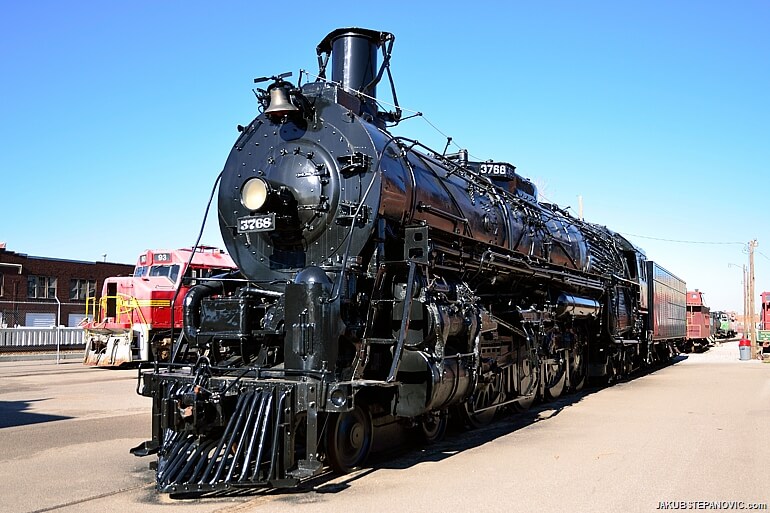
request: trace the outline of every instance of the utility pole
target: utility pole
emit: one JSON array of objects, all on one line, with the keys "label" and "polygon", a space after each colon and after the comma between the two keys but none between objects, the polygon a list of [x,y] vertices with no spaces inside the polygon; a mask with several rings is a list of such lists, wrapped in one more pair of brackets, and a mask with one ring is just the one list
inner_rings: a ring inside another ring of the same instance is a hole
[{"label": "utility pole", "polygon": [[757,239],[755,239],[748,242],[749,250],[749,282],[748,286],[749,292],[748,302],[749,310],[749,321],[750,333],[749,338],[751,342],[751,358],[754,359],[757,355],[754,309],[755,311],[754,300],[755,291],[754,258],[754,250],[758,245]]},{"label": "utility pole", "polygon": [[[742,269],[742,305],[743,309],[742,318],[742,322],[743,328],[741,334],[742,339],[749,339],[748,330],[749,323],[748,318],[748,287],[747,268],[746,264],[738,265],[739,264],[727,263],[728,267],[734,267]],[[726,315],[729,312],[725,312]]]},{"label": "utility pole", "polygon": [[748,328],[749,324],[748,317],[749,310],[748,303],[748,277],[747,268],[745,264],[742,265],[743,277],[743,325],[744,323],[743,337],[744,339],[748,338]]}]

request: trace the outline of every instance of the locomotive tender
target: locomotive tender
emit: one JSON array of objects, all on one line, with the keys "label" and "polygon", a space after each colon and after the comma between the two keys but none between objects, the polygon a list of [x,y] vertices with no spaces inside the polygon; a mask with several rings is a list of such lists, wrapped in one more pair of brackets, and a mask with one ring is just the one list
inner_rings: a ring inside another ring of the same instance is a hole
[{"label": "locomotive tender", "polygon": [[296,87],[280,74],[258,95],[262,113],[241,130],[224,168],[218,190],[219,221],[225,246],[241,271],[193,286],[184,299],[184,348],[177,348],[178,360],[140,371],[141,394],[153,398],[153,438],[131,451],[139,455],[157,453],[156,486],[161,492],[197,492],[245,487],[290,487],[328,467],[343,473],[363,464],[380,429],[398,422],[431,442],[443,435],[449,414],[471,427],[485,424],[503,407],[527,408],[538,397],[548,399],[582,387],[590,375],[611,379],[672,355],[675,340],[685,338],[685,284],[652,262],[623,237],[602,226],[581,221],[555,205],[538,202],[536,187],[505,162],[471,162],[466,151],[447,155],[390,132],[402,111],[383,112],[378,105],[375,86],[387,75],[396,100],[390,69],[393,34],[347,27],[330,32],[318,46],[319,80]]}]

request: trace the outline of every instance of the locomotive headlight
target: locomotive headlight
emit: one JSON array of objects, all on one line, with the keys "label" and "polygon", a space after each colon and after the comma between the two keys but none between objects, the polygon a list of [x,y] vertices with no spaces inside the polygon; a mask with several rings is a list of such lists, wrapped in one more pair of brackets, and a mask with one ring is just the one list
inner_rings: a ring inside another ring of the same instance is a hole
[{"label": "locomotive headlight", "polygon": [[244,183],[241,190],[241,203],[248,209],[254,211],[258,210],[264,206],[267,200],[269,192],[269,186],[262,178],[251,178]]}]

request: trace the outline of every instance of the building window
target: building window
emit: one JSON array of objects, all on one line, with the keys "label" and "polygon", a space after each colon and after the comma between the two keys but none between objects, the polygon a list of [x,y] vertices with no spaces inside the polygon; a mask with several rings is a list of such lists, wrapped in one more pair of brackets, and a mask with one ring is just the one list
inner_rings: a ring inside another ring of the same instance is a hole
[{"label": "building window", "polygon": [[56,288],[57,280],[55,277],[39,276],[33,276],[31,274],[28,278],[28,298],[48,299],[52,299],[56,297]]},{"label": "building window", "polygon": [[4,286],[4,277],[2,273],[0,273],[0,297],[2,297],[4,293],[3,284]]},{"label": "building window", "polygon": [[84,301],[88,298],[96,297],[96,280],[74,279],[70,281],[70,300],[80,300]]}]

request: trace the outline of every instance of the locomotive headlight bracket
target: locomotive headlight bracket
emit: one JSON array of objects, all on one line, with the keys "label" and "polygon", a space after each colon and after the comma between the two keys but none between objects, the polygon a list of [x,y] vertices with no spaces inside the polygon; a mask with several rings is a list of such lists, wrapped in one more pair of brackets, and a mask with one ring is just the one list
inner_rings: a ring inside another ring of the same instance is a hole
[{"label": "locomotive headlight bracket", "polygon": [[249,178],[243,185],[241,189],[241,201],[242,205],[251,211],[257,211],[265,205],[269,196],[271,189],[267,182],[261,178]]}]

